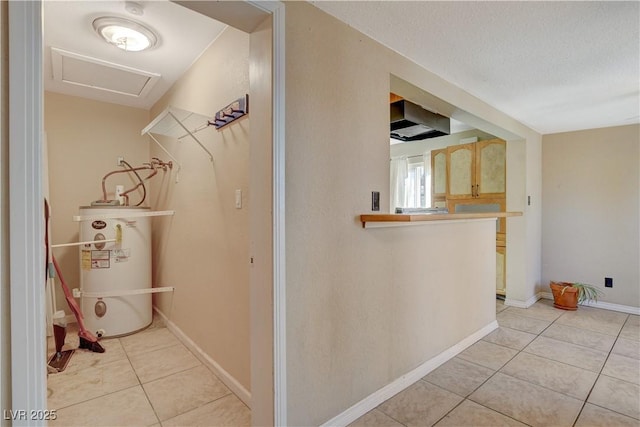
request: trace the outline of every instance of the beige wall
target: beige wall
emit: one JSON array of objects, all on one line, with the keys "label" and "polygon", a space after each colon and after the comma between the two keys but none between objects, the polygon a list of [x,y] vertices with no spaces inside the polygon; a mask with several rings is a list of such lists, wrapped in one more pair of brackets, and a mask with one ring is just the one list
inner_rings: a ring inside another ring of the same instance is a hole
[{"label": "beige wall", "polygon": [[[536,133],[475,98],[306,3],[287,3],[286,54],[286,114],[287,356],[288,422],[292,425],[316,425],[327,420],[489,323],[495,314],[493,283],[483,295],[484,281],[495,267],[495,240],[488,237],[489,245],[475,249],[478,259],[465,252],[475,235],[460,224],[377,230],[362,229],[356,216],[370,211],[371,190],[381,191],[381,207],[389,206],[389,177],[388,96],[392,74],[523,138],[535,149],[541,141]],[[525,256],[536,257],[521,250],[521,285],[527,293],[535,293],[536,280],[525,281]],[[459,266],[472,263],[476,279],[465,277]],[[525,230],[537,212],[526,212],[519,225]],[[452,299],[471,291],[466,303],[458,306]],[[522,173],[521,186],[538,186]],[[513,202],[523,209],[524,198]]]},{"label": "beige wall", "polygon": [[[543,250],[542,263],[543,291],[549,292],[548,283],[553,280],[586,282],[599,286],[605,293],[601,301],[640,308],[640,276],[639,272],[640,246],[640,126],[632,125],[547,135],[543,139]],[[604,288],[604,277],[613,277],[613,288]]]},{"label": "beige wall", "polygon": [[[0,233],[0,291],[0,410],[12,409],[11,402],[11,352],[10,345],[11,341],[10,320],[9,268],[9,225],[8,221],[9,211],[9,198],[8,193],[9,183],[8,158],[9,150],[8,114],[9,110],[8,105],[9,100],[8,85],[8,28],[7,24],[8,2],[2,1],[0,5],[0,110]],[[7,421],[0,421],[1,426],[9,425]]]},{"label": "beige wall", "polygon": [[[160,140],[182,164],[178,183],[172,178],[153,181],[153,208],[160,210],[171,209],[176,211],[176,216],[154,219],[153,244],[154,286],[175,286],[175,293],[155,295],[154,301],[161,311],[205,352],[246,389],[250,390],[249,268],[249,141],[250,115],[219,131],[210,126],[196,135],[213,154],[214,162],[210,162],[208,155],[189,136],[178,142],[165,137]],[[211,117],[220,109],[249,91],[249,35],[229,27],[152,109],[151,116],[155,117],[169,105]],[[242,190],[243,209],[234,208],[235,189]],[[151,151],[154,156],[167,156],[152,142]]]},{"label": "beige wall", "polygon": [[[47,136],[51,218],[50,241],[54,244],[77,242],[79,238],[79,223],[72,221],[72,216],[78,215],[79,206],[88,206],[93,201],[102,199],[101,179],[109,172],[118,169],[117,158],[121,156],[134,167],[150,160],[147,139],[140,136],[140,132],[149,121],[149,112],[144,110],[49,92],[44,93],[44,128]],[[54,249],[54,254],[60,265],[61,271],[68,286],[74,288],[80,286],[78,247]],[[128,186],[133,182],[121,174],[108,178],[106,185],[112,199],[116,183]],[[57,309],[71,313],[58,284],[56,284]],[[139,200],[137,195],[133,195],[131,201],[134,205]],[[149,207],[149,198],[144,205]]]}]

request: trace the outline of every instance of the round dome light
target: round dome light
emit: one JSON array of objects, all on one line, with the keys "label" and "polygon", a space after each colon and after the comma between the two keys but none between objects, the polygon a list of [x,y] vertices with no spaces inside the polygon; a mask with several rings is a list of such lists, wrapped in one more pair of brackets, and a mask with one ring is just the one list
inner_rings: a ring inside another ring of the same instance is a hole
[{"label": "round dome light", "polygon": [[157,42],[157,37],[151,30],[141,24],[124,18],[114,17],[102,17],[94,20],[93,25],[96,32],[106,41],[125,51],[142,51],[153,47]]}]

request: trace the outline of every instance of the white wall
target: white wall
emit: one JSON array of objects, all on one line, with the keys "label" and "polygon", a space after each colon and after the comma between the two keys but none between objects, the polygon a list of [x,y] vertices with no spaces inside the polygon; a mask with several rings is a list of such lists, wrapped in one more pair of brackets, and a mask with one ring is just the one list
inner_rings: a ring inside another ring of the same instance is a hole
[{"label": "white wall", "polygon": [[[543,170],[542,291],[549,292],[548,285],[550,280],[586,282],[599,286],[605,293],[601,301],[640,308],[640,277],[639,273],[640,253],[640,126],[633,125],[545,135],[543,139]],[[613,277],[613,288],[604,288],[604,277]]]},{"label": "white wall", "polygon": [[[459,266],[475,262],[466,251],[469,235],[464,230],[442,225],[423,229],[363,230],[357,215],[370,212],[371,191],[381,191],[381,206],[389,206],[389,133],[388,99],[392,74],[492,123],[524,139],[534,152],[539,143],[539,135],[475,98],[306,3],[286,3],[287,25],[286,186],[287,220],[287,355],[288,421],[291,425],[317,425],[331,418],[413,368],[486,325],[495,314],[494,300],[495,276],[487,294],[466,297],[479,303],[459,306],[449,299],[474,287],[476,281],[461,276]],[[482,268],[495,268],[495,240],[492,235],[485,248],[476,248],[482,266],[473,263],[480,290],[490,273]],[[537,280],[526,279],[525,266],[536,254],[520,251],[521,286],[533,295]],[[535,171],[528,176],[522,171],[521,183],[536,190]],[[521,220],[522,230],[535,221],[536,211],[529,211]],[[410,248],[425,256],[408,258]],[[442,294],[443,289],[452,289],[453,295]],[[515,243],[525,247],[524,239]],[[532,169],[539,167],[534,158]]]}]

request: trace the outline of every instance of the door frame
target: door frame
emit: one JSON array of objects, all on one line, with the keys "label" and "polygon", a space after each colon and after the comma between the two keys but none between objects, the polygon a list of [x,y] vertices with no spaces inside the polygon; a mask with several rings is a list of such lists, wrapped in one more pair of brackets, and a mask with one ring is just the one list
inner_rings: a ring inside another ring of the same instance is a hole
[{"label": "door frame", "polygon": [[[44,279],[42,163],[43,101],[44,96],[42,76],[43,58],[42,0],[25,2],[9,2],[9,112],[9,163],[10,167],[9,176],[9,217],[11,232],[9,238],[10,258],[11,324],[11,395],[12,407],[30,411],[46,410],[46,341]],[[280,2],[248,1],[252,6],[273,15],[273,128],[272,187],[273,217],[272,221],[273,249],[273,300],[264,303],[272,305],[273,315],[273,419],[274,425],[287,425],[286,360],[286,322],[285,198],[285,5]],[[46,421],[34,420],[15,420],[14,425],[46,425]]]},{"label": "door frame", "polygon": [[13,425],[46,425],[46,420],[30,419],[31,411],[46,410],[46,350],[43,198],[42,185],[42,135],[43,125],[42,44],[42,5],[40,1],[27,2],[9,2],[8,24],[9,28],[9,221],[10,228],[9,243],[10,254],[9,269],[11,335],[11,396],[12,408],[18,419],[13,420]]}]

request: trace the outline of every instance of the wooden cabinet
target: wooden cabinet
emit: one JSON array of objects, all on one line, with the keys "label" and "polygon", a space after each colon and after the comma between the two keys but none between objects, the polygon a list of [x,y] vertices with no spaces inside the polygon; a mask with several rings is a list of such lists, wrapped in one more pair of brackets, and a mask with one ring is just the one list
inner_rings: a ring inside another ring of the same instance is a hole
[{"label": "wooden cabinet", "polygon": [[[494,199],[486,198],[456,199],[447,199],[447,206],[450,213],[473,213],[502,212],[506,212],[506,200],[504,197],[492,198]],[[496,225],[496,294],[506,295],[506,218],[498,218]]]},{"label": "wooden cabinet", "polygon": [[476,197],[481,198],[487,198],[504,197],[506,190],[506,141],[498,139],[482,141],[476,143]]},{"label": "wooden cabinet", "polygon": [[463,144],[447,147],[447,174],[448,178],[447,199],[468,199],[474,197],[475,179],[475,142],[468,144]]},{"label": "wooden cabinet", "polygon": [[496,294],[506,295],[506,246],[497,246],[496,249]]},{"label": "wooden cabinet", "polygon": [[[455,145],[431,152],[432,187],[432,207],[446,206],[450,213],[493,212],[506,212],[506,142],[500,138],[472,143]],[[506,295],[506,218],[501,218],[497,221],[496,230],[496,293]]]},{"label": "wooden cabinet", "polygon": [[447,157],[446,161],[447,173],[447,200],[452,199],[490,198],[503,197],[506,191],[506,142],[499,139],[493,139],[474,143],[463,144],[447,147]]},{"label": "wooden cabinet", "polygon": [[431,151],[431,193],[432,207],[444,207],[446,204],[447,182],[447,148],[434,150]]}]

